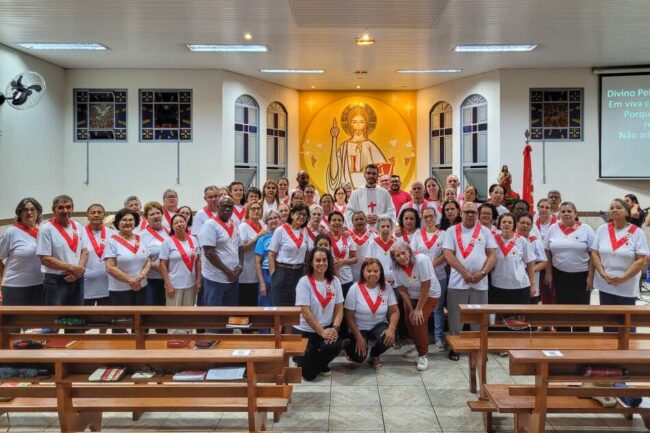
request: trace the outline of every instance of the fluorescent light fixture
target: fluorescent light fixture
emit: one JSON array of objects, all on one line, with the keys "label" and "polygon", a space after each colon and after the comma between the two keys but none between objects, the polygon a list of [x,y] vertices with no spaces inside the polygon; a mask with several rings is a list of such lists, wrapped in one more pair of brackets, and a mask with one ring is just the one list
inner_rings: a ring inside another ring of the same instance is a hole
[{"label": "fluorescent light fixture", "polygon": [[263,73],[272,73],[301,74],[321,74],[325,73],[325,69],[260,69],[259,71]]},{"label": "fluorescent light fixture", "polygon": [[263,45],[241,44],[230,45],[218,44],[187,44],[186,46],[190,51],[197,52],[268,52],[269,50],[267,46]]},{"label": "fluorescent light fixture", "polygon": [[462,69],[398,69],[394,72],[404,74],[440,74],[453,73],[457,73],[462,71]]},{"label": "fluorescent light fixture", "polygon": [[356,39],[356,45],[361,46],[367,46],[374,45],[376,41],[367,34],[365,34],[361,37]]},{"label": "fluorescent light fixture", "polygon": [[19,43],[18,45],[24,48],[36,50],[107,50],[108,48],[104,45],[97,43]]},{"label": "fluorescent light fixture", "polygon": [[455,47],[454,51],[457,52],[526,52],[534,50],[539,45],[535,44],[522,44],[518,45],[498,44],[486,44],[480,45],[459,45]]}]

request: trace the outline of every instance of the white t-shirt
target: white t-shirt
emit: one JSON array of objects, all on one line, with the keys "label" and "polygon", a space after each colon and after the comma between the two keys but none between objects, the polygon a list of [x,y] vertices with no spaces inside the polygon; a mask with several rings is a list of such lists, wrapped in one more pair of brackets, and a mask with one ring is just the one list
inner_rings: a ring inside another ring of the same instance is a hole
[{"label": "white t-shirt", "polygon": [[[612,276],[618,276],[623,275],[635,260],[637,255],[647,256],[649,253],[648,245],[643,231],[630,224],[620,230],[614,230],[616,241],[626,239],[625,243],[618,247],[615,251],[610,240],[609,231],[609,224],[602,224],[596,231],[594,239],[591,245],[591,249],[599,253],[600,259],[606,273]],[[606,283],[599,273],[595,271],[594,280],[594,288],[605,293],[627,297],[639,297],[639,286],[640,272],[632,278],[617,286],[613,286]],[[632,226],[633,233],[629,234],[629,231]]]},{"label": "white t-shirt", "polygon": [[[227,225],[220,220],[209,219],[203,226],[199,235],[199,242],[202,247],[210,246],[215,247],[215,251],[219,257],[223,265],[231,269],[236,268],[239,264],[239,243],[240,236],[236,225],[230,220]],[[226,275],[206,258],[202,264],[202,276],[211,281],[222,283],[232,283]],[[221,225],[224,224],[228,229]]]},{"label": "white t-shirt", "polygon": [[[527,240],[531,243],[535,257],[536,262],[546,262],[547,258],[543,242],[539,236],[530,234]],[[535,281],[535,292],[533,296],[538,296],[540,293],[541,275],[541,271],[537,271],[534,275]]]},{"label": "white t-shirt", "polygon": [[419,299],[421,295],[421,283],[427,281],[431,281],[428,297],[433,298],[439,298],[441,293],[441,288],[434,271],[432,263],[427,256],[421,254],[414,256],[414,261],[412,270],[410,276],[403,267],[399,266],[395,267],[395,287],[402,286],[406,288],[411,299]]},{"label": "white t-shirt", "polygon": [[359,281],[360,277],[360,270],[366,257],[369,257],[369,250],[371,242],[377,236],[369,230],[366,229],[365,233],[360,236],[356,235],[353,230],[348,231],[350,241],[355,244],[357,255],[357,262],[351,266],[354,281]]},{"label": "white t-shirt", "polygon": [[[239,277],[239,282],[245,284],[258,282],[258,277],[256,271],[255,262],[254,245],[252,248],[244,253],[243,262],[243,267],[242,272]],[[240,239],[240,245],[243,245],[256,237],[258,232],[245,221],[239,225]],[[263,232],[264,228],[263,223],[260,222],[259,232]]]},{"label": "white t-shirt", "polygon": [[584,272],[588,271],[589,265],[591,245],[593,244],[595,234],[593,229],[587,224],[580,224],[577,229],[569,234],[564,234],[560,227],[560,223],[555,223],[548,231],[544,247],[552,253],[552,263],[554,267],[564,272],[573,273]]},{"label": "white t-shirt", "polygon": [[[494,268],[491,273],[491,281],[493,286],[502,289],[520,289],[531,286],[527,271],[527,264],[535,261],[536,257],[531,243],[524,238],[516,235],[512,238],[508,240],[501,238],[501,235],[495,235],[495,241],[497,245],[496,254],[496,263]],[[499,242],[499,238],[503,243],[503,250]],[[508,247],[513,248],[508,251]]]},{"label": "white t-shirt", "polygon": [[[329,291],[331,294],[331,298],[324,309],[314,290],[308,276],[303,276],[299,281],[296,287],[296,306],[309,306],[314,317],[319,324],[324,327],[332,325],[335,306],[337,304],[343,303],[344,300],[340,280],[336,277],[330,282],[324,281],[315,281],[316,289],[325,300]],[[296,328],[302,331],[311,332],[315,332],[301,313],[300,324]]]},{"label": "white t-shirt", "polygon": [[[135,240],[128,242],[134,249],[137,241],[139,247],[135,253],[120,243],[116,238],[123,239],[117,233],[108,238],[108,243],[104,253],[104,260],[110,258],[114,258],[117,266],[121,271],[131,276],[135,276],[139,274],[144,266],[149,256],[149,253],[139,235],[135,235]],[[108,291],[127,291],[132,290],[128,283],[120,281],[109,275],[108,280]],[[146,277],[140,283],[141,288],[149,284]]]},{"label": "white t-shirt", "polygon": [[308,226],[304,228],[304,233],[307,235],[305,239],[306,239],[308,246],[308,251],[312,251],[315,247],[315,243],[314,243],[316,238],[321,232],[320,230],[314,231]]},{"label": "white t-shirt", "polygon": [[43,275],[41,271],[41,261],[37,254],[37,239],[20,228],[13,225],[6,229],[4,236],[0,240],[0,262],[6,259],[2,285],[8,287],[28,287],[38,285],[43,283]]},{"label": "white t-shirt", "polygon": [[[480,272],[487,259],[486,250],[497,248],[494,238],[489,229],[477,223],[480,229],[475,240],[473,240],[473,236],[476,226],[471,228],[467,228],[461,223],[451,227],[446,231],[445,238],[443,242],[443,248],[453,251],[458,261],[471,273],[476,272]],[[452,267],[449,279],[449,283],[448,287],[452,289],[467,290],[471,287],[476,290],[488,290],[488,281],[487,277],[483,278],[477,284],[468,285],[464,280],[461,274]],[[467,257],[463,257],[457,242],[457,227],[461,228],[461,238],[463,247],[467,252],[473,242],[473,247]]]},{"label": "white t-shirt", "polygon": [[176,214],[176,212],[170,211],[166,210],[168,209],[163,208],[162,226],[168,231],[171,229],[171,221],[172,217]]},{"label": "white t-shirt", "polygon": [[193,234],[198,237],[202,227],[206,221],[212,218],[217,218],[216,210],[214,213],[210,211],[207,206],[198,211],[194,216],[191,229]]},{"label": "white t-shirt", "polygon": [[551,226],[557,222],[557,218],[554,216],[548,219],[546,224],[542,224],[537,216],[534,220],[533,228],[539,232],[541,241],[544,243],[549,229]]},{"label": "white t-shirt", "polygon": [[500,205],[496,207],[497,212],[499,216],[510,212],[504,205]]},{"label": "white t-shirt", "polygon": [[374,314],[360,289],[358,282],[351,286],[345,299],[344,309],[354,311],[354,317],[359,330],[368,331],[378,324],[383,322],[388,324],[389,320],[388,315],[389,306],[396,305],[397,301],[394,290],[387,285],[381,290],[379,285],[372,289],[366,288],[371,304],[375,304],[381,291],[382,298]]},{"label": "white t-shirt", "polygon": [[[424,227],[415,233],[411,240],[410,246],[415,254],[422,254],[428,256],[432,263],[437,258],[443,254],[443,244],[445,236],[445,231],[437,230],[433,233],[428,233]],[[446,266],[446,262],[443,261],[442,263],[434,267],[436,277],[439,281],[447,279]]]},{"label": "white t-shirt", "polygon": [[[276,262],[293,265],[302,264],[305,262],[305,257],[308,247],[308,236],[305,229],[294,230],[287,224],[283,224],[274,231],[269,248],[269,250],[277,253]],[[289,233],[293,234],[293,240]]]},{"label": "white t-shirt", "polygon": [[278,204],[275,200],[269,204],[270,203],[267,203],[266,199],[262,199],[263,205],[263,214],[262,219],[264,219],[269,212],[273,210],[277,211]]},{"label": "white t-shirt", "polygon": [[[78,265],[81,255],[84,248],[84,231],[82,226],[71,219],[68,226],[63,228],[68,237],[72,240],[77,239],[76,250],[71,249],[67,242],[50,220],[39,227],[39,234],[37,240],[37,247],[36,254],[39,256],[52,256],[68,264]],[[42,273],[47,273],[60,275],[64,273],[63,271],[49,268],[42,264],[41,269]]]},{"label": "white t-shirt", "polygon": [[[88,252],[88,259],[85,270],[84,277],[84,299],[94,299],[103,298],[109,296],[108,285],[108,275],[104,261],[104,256],[106,251],[109,238],[116,233],[114,230],[105,227],[102,229],[104,233],[102,242],[102,231],[91,231],[89,226],[84,227],[85,235],[85,247]],[[99,250],[101,256],[98,256],[97,251],[91,241],[90,235],[95,240],[95,244]]]},{"label": "white t-shirt", "polygon": [[390,250],[395,242],[393,239],[389,240],[387,244],[384,245],[380,237],[377,236],[369,242],[369,246],[367,252],[367,257],[372,257],[378,259],[381,263],[384,270],[385,279],[388,281],[394,281],[393,263],[390,254]]},{"label": "white t-shirt", "polygon": [[188,268],[174,240],[170,237],[162,244],[159,254],[159,259],[168,261],[167,266],[171,285],[177,290],[192,288],[196,279],[196,260],[200,255],[200,248],[197,240],[192,236],[188,236],[184,242],[175,238],[180,244],[186,255],[187,259],[192,265]]},{"label": "white t-shirt", "polygon": [[[332,246],[331,250],[334,258],[344,260],[350,258],[350,252],[352,251],[356,252],[356,244],[345,234],[342,234],[336,242],[334,240],[330,235],[330,239]],[[353,275],[351,265],[344,265],[339,268],[339,277],[342,285],[353,281]]]},{"label": "white t-shirt", "polygon": [[[167,230],[163,228],[163,229],[156,231],[150,226],[140,233],[141,239],[148,251],[150,255],[149,257],[152,263],[158,260],[161,246],[165,241],[169,239],[169,235]],[[162,276],[159,271],[155,270],[153,266],[146,277],[150,279],[157,279],[161,280]]]},{"label": "white t-shirt", "polygon": [[239,205],[234,205],[233,208],[233,212],[231,217],[231,221],[238,227],[245,220],[245,216],[246,212],[245,206]]}]

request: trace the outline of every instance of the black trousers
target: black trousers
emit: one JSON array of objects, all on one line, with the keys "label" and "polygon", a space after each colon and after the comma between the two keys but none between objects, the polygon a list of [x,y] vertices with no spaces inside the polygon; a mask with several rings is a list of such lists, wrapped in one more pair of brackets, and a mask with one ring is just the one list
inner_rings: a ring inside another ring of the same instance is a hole
[{"label": "black trousers", "polygon": [[239,297],[238,306],[258,306],[257,301],[258,297],[259,283],[243,283],[239,282]]},{"label": "black trousers", "polygon": [[310,381],[314,380],[320,373],[326,369],[329,363],[337,357],[343,348],[342,340],[339,339],[329,344],[325,342],[323,338],[316,333],[297,330],[303,337],[308,339],[305,355],[302,357],[293,357],[296,364],[302,368],[302,375],[305,380]]},{"label": "black trousers", "polygon": [[488,304],[519,304],[523,305],[530,304],[530,287],[527,287],[519,289],[504,289],[492,286],[488,290]]},{"label": "black trousers", "polygon": [[[590,305],[590,293],[586,287],[588,271],[572,273],[565,272],[553,267],[553,279],[556,291],[556,303],[564,305]],[[574,327],[558,327],[556,331],[563,332],[589,332],[589,327],[572,326]]]},{"label": "black trousers", "polygon": [[305,273],[304,268],[292,269],[277,266],[271,278],[271,293],[273,306],[295,306],[296,287],[300,279]]},{"label": "black trousers", "polygon": [[[361,330],[360,332],[363,337],[370,346],[370,342],[374,343],[370,351],[370,357],[373,358],[379,356],[390,348],[384,344],[384,340],[381,334],[388,328],[388,323],[382,322],[376,325],[370,330]],[[348,357],[354,362],[361,363],[366,359],[356,352],[356,340],[353,334],[350,336],[350,343],[345,348]]]}]

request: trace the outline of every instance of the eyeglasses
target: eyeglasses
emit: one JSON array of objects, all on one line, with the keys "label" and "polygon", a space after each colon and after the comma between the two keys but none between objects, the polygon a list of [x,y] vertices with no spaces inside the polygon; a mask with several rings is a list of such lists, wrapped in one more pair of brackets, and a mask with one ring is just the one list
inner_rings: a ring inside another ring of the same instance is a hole
[{"label": "eyeglasses", "polygon": [[475,215],[479,213],[476,211],[462,211],[463,214],[470,215]]}]

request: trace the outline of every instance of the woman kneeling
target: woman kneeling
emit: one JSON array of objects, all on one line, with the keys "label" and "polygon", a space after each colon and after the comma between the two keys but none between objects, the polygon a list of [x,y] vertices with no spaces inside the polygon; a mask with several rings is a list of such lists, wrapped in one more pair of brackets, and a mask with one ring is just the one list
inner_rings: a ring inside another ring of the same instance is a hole
[{"label": "woman kneeling", "polygon": [[[345,301],[345,316],[351,335],[352,339],[345,352],[352,361],[361,363],[370,355],[369,361],[374,368],[381,367],[380,355],[393,346],[395,339],[395,332],[399,319],[399,312],[395,295],[393,289],[385,283],[384,271],[380,261],[374,258],[367,258],[362,265],[360,272],[360,281],[351,286]],[[372,350],[368,351],[368,341],[375,341]]]}]

